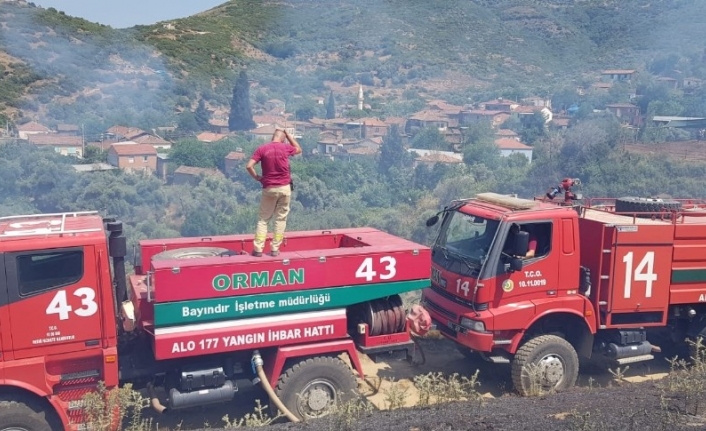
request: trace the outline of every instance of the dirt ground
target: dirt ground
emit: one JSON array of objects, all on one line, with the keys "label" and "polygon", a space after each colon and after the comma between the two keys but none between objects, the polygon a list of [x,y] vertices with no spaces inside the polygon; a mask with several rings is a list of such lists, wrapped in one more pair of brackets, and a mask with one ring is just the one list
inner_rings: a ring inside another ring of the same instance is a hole
[{"label": "dirt ground", "polygon": [[[380,430],[428,431],[445,430],[612,430],[634,429],[647,430],[706,429],[703,421],[695,419],[681,428],[673,423],[663,424],[666,416],[660,404],[660,392],[654,382],[668,375],[669,365],[663,356],[649,362],[632,364],[625,370],[622,382],[617,386],[614,375],[606,370],[594,369],[582,370],[576,389],[558,394],[534,398],[522,398],[510,392],[511,384],[509,365],[501,366],[469,360],[458,351],[452,342],[442,339],[421,339],[420,343],[425,359],[425,364],[415,365],[402,361],[376,363],[364,355],[360,355],[367,379],[359,382],[359,390],[378,410],[361,417],[348,427],[341,425],[340,418],[325,418],[304,424],[281,423],[270,425],[267,429],[278,430]],[[412,382],[413,376],[431,372],[456,373],[469,377],[477,371],[481,385],[476,388],[485,400],[482,407],[469,403],[458,402],[424,408],[415,408],[419,394]],[[254,411],[256,397],[267,404],[267,396],[259,389],[250,396],[238,396],[233,403],[189,410],[159,417],[148,412],[160,430],[181,430],[218,429],[225,425],[221,418],[225,415],[239,418]],[[405,393],[406,408],[391,411],[387,409],[386,393],[393,384]],[[422,359],[417,351],[415,357]]]}]

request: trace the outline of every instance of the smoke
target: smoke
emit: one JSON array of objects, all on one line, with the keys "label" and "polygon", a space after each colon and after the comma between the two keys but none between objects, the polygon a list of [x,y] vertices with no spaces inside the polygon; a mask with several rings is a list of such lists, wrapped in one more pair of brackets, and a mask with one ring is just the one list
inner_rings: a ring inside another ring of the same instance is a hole
[{"label": "smoke", "polygon": [[24,62],[30,69],[34,79],[29,78],[24,81],[32,81],[29,90],[32,98],[18,107],[24,111],[34,113],[41,120],[50,120],[85,125],[87,134],[98,133],[114,123],[149,128],[164,125],[165,113],[173,112],[175,83],[169,75],[164,60],[150,46],[139,44],[129,30],[115,30],[109,27],[70,17],[50,9],[46,10],[21,2],[0,4],[0,47],[8,54]]}]

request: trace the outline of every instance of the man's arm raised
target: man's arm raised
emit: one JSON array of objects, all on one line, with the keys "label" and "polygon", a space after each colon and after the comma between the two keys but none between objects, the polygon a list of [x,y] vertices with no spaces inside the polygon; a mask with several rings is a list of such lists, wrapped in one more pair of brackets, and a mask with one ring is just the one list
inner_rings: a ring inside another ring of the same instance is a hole
[{"label": "man's arm raised", "polygon": [[295,147],[295,155],[303,153],[302,152],[302,150],[299,144],[295,138],[290,135],[287,131],[283,129],[283,133],[284,132],[287,139],[290,143],[291,145]]}]

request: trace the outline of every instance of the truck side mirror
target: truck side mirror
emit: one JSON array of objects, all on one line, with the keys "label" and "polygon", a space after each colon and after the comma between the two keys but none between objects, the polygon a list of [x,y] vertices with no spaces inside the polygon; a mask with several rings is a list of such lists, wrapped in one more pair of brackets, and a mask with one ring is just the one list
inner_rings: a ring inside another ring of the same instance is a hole
[{"label": "truck side mirror", "polygon": [[515,257],[510,260],[510,267],[509,265],[510,272],[516,272],[522,270],[523,264],[523,260],[519,258]]},{"label": "truck side mirror", "polygon": [[437,215],[430,217],[426,222],[426,226],[429,227],[430,227],[436,224],[439,220],[439,216],[437,213]]},{"label": "truck side mirror", "polygon": [[515,235],[514,242],[513,255],[516,256],[523,256],[523,257],[527,254],[529,246],[529,233],[524,231],[520,231]]}]

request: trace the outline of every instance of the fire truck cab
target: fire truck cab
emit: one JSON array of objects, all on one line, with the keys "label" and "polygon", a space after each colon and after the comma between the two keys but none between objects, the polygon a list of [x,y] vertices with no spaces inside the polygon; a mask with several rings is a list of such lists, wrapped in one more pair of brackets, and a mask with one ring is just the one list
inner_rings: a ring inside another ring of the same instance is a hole
[{"label": "fire truck cab", "polygon": [[[575,196],[567,189],[567,200],[558,204],[552,200],[561,190],[555,189],[542,198],[524,199],[493,193],[483,193],[471,199],[455,201],[427,222],[428,226],[436,225],[443,214],[436,240],[432,248],[431,286],[423,291],[422,305],[429,313],[436,328],[445,336],[457,342],[465,354],[495,363],[511,364],[513,386],[520,394],[528,394],[539,382],[544,389],[564,389],[573,385],[578,377],[580,359],[589,359],[598,355],[612,363],[621,364],[651,360],[660,349],[648,335],[667,331],[674,342],[683,343],[686,337],[701,334],[705,326],[702,322],[706,275],[706,220],[699,204],[679,202],[679,211],[653,210],[660,205],[626,199],[603,199],[600,204],[577,205]],[[616,204],[632,203],[631,212],[616,211]]]}]

